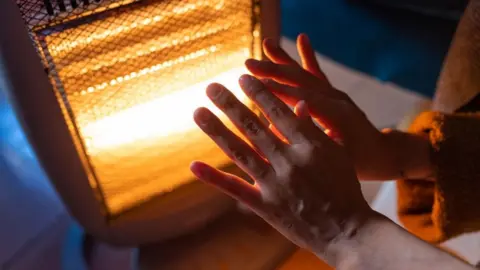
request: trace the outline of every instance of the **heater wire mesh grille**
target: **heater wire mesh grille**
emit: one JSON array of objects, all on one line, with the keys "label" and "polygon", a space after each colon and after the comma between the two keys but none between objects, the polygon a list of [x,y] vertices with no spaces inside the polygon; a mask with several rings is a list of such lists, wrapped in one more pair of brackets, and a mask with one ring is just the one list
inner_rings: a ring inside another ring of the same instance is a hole
[{"label": "heater wire mesh grille", "polygon": [[90,0],[16,0],[34,43],[59,99],[59,104],[65,111],[65,118],[75,126],[72,135],[77,137],[94,175],[95,183],[91,185],[101,194],[108,216],[114,216],[133,207],[152,197],[171,190],[191,180],[187,165],[191,159],[199,158],[220,166],[226,163],[225,157],[217,153],[217,149],[199,132],[190,126],[191,110],[204,102],[203,87],[213,78],[227,84],[235,82],[245,59],[258,53],[260,45],[259,39],[258,8],[252,0]]}]

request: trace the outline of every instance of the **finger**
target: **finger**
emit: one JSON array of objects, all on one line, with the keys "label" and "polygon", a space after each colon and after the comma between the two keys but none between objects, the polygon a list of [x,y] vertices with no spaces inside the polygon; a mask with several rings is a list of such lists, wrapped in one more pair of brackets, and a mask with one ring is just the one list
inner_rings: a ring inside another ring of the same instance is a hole
[{"label": "finger", "polygon": [[225,126],[215,115],[205,108],[198,108],[194,114],[194,120],[203,131],[221,148],[224,153],[234,161],[237,165],[254,179],[261,181],[272,171],[272,167],[247,144]]},{"label": "finger", "polygon": [[324,132],[327,136],[338,144],[343,145],[343,142],[339,134],[333,130],[329,129],[324,130]]},{"label": "finger", "polygon": [[274,125],[270,124],[269,123],[269,128],[276,136],[282,140],[282,141],[287,142],[286,138],[282,135]]},{"label": "finger", "polygon": [[262,209],[263,203],[260,191],[256,186],[251,185],[244,180],[238,177],[218,170],[202,162],[194,162],[190,165],[190,169],[196,177],[205,182],[212,185],[233,198],[258,211]]},{"label": "finger", "polygon": [[297,116],[298,117],[302,119],[308,118],[310,117],[307,104],[306,103],[304,100],[298,101],[294,108],[294,111]]},{"label": "finger", "polygon": [[263,78],[269,78],[281,83],[286,84],[291,86],[309,88],[314,88],[319,86],[319,79],[310,73],[306,71],[298,65],[282,65],[274,63],[270,61],[260,61],[253,59],[248,59],[245,63],[248,70],[254,75]]},{"label": "finger", "polygon": [[306,138],[299,121],[295,115],[287,105],[277,98],[274,94],[269,91],[261,81],[250,75],[241,75],[239,82],[241,87],[249,98],[255,103],[265,116],[288,141],[292,143],[297,143],[304,142]]},{"label": "finger", "polygon": [[304,99],[309,106],[310,106],[309,111],[316,109],[310,105],[317,99],[321,98],[325,98],[342,102],[348,102],[355,106],[352,100],[343,92],[336,90],[332,88],[331,91],[316,91],[299,87],[295,87],[277,82],[273,80],[269,79],[262,79],[262,81],[266,87],[276,95],[284,102],[292,106],[293,106],[298,102]]},{"label": "finger", "polygon": [[299,34],[297,41],[297,48],[301,58],[303,68],[319,78],[327,80],[327,78],[323,71],[322,71],[316,58],[315,52],[312,47],[309,39],[306,34]]},{"label": "finger", "polygon": [[278,42],[270,38],[268,38],[264,40],[263,45],[264,51],[268,58],[273,62],[278,64],[287,65],[297,65],[298,67],[298,63],[287,53],[281,48]]},{"label": "finger", "polygon": [[267,88],[289,105],[294,106],[300,101],[304,100],[307,106],[308,111],[311,116],[317,120],[321,126],[327,129],[331,129],[334,133],[336,137],[340,134],[344,134],[349,129],[350,123],[348,116],[348,107],[354,106],[347,100],[339,99],[335,97],[329,97],[320,93],[312,94],[307,91],[297,89],[298,88],[278,83],[272,80],[262,80]]},{"label": "finger", "polygon": [[284,102],[291,106],[295,106],[299,101],[308,99],[310,95],[308,91],[302,90],[296,87],[279,83],[271,79],[263,79],[261,80],[266,87],[276,95]]},{"label": "finger", "polygon": [[295,113],[299,119],[305,123],[305,125],[309,126],[313,128],[318,132],[318,128],[319,128],[315,123],[313,119],[310,114],[307,103],[303,100],[302,100],[298,102],[297,102],[294,108]]},{"label": "finger", "polygon": [[285,145],[285,144],[268,129],[253,112],[235,97],[230,91],[220,84],[211,84],[207,89],[207,95],[219,109],[223,111],[232,122],[245,136],[267,159],[272,160]]},{"label": "finger", "polygon": [[237,202],[237,209],[243,214],[254,214],[254,213],[250,207],[250,206],[247,205],[242,202]]},{"label": "finger", "polygon": [[355,118],[355,111],[351,110],[353,105],[347,101],[334,99],[326,97],[316,96],[318,97],[308,102],[309,111],[318,124],[328,131],[326,134],[334,141],[341,144],[344,140],[354,138],[356,133],[355,133],[358,118]]}]

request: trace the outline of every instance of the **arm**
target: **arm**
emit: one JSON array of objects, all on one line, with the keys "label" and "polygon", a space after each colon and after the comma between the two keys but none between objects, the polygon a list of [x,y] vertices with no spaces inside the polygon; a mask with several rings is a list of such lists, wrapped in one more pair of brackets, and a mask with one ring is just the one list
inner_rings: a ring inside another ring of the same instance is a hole
[{"label": "arm", "polygon": [[320,258],[338,269],[380,270],[387,269],[473,269],[461,261],[411,235],[395,224],[372,210],[363,197],[355,171],[345,147],[332,140],[314,124],[305,112],[308,108],[302,100],[296,107],[296,115],[268,90],[263,83],[248,74],[240,78],[240,85],[249,98],[254,102],[285,140],[276,135],[263,124],[259,118],[239,101],[229,90],[216,83],[208,87],[207,94],[216,106],[226,114],[252,146],[229,130],[220,120],[206,108],[200,108],[195,112],[194,119],[199,126],[234,162],[254,179],[255,186],[237,177],[218,170],[202,162],[194,162],[191,166],[192,172],[203,181],[216,187],[248,206],[256,213],[294,243],[312,251]]},{"label": "arm", "polygon": [[[471,0],[460,22],[450,49],[445,61],[444,66],[438,84],[433,103],[433,110],[452,113],[480,93],[480,0]],[[418,134],[409,134],[394,132],[386,132],[384,138],[389,142],[387,147],[396,161],[387,163],[398,167],[387,169],[393,172],[400,169],[404,172],[403,178],[415,179],[428,177],[433,173],[429,155],[428,137]]]},{"label": "arm", "polygon": [[425,178],[432,174],[429,159],[429,142],[426,136],[395,131],[387,130],[382,133],[370,122],[360,108],[343,92],[333,86],[321,69],[315,57],[315,53],[306,35],[301,34],[297,41],[298,51],[301,57],[303,68],[274,41],[268,38],[264,43],[264,51],[271,61],[247,61],[247,66],[253,74],[264,79],[265,84],[285,102],[292,106],[300,100],[305,100],[308,104],[310,114],[320,125],[327,129],[329,136],[346,146],[355,164],[358,177],[363,180],[389,180],[407,176],[411,178]]},{"label": "arm", "polygon": [[340,254],[340,259],[337,265],[337,269],[341,270],[346,269],[354,269],[361,270],[365,269],[374,270],[380,269],[391,270],[401,270],[405,269],[416,270],[432,269],[443,270],[461,270],[474,269],[473,267],[454,257],[448,253],[420,240],[383,216],[378,216],[367,223],[361,228],[356,236],[352,239],[339,244],[336,248]]},{"label": "arm", "polygon": [[480,113],[464,113],[446,114],[435,112],[429,112],[419,115],[410,128],[411,133],[423,133],[427,135],[432,146],[431,155],[432,166],[435,173],[435,182],[409,180],[397,181],[398,199],[398,210],[400,219],[409,230],[427,241],[438,242],[451,238],[463,233],[472,232],[480,230],[480,210],[477,206],[480,195]]},{"label": "arm", "polygon": [[[407,180],[397,182],[398,198],[398,210],[400,219],[409,231],[430,242],[440,242],[463,233],[476,231],[480,230],[480,211],[476,205],[480,196],[480,128],[480,105],[478,98],[472,99],[480,93],[480,0],[471,0],[461,21],[446,60],[442,71],[433,105],[433,109],[446,113],[426,113],[417,118],[410,129],[412,133],[427,135],[432,146],[432,165],[436,180],[435,183]],[[477,113],[459,113],[447,114],[456,111],[477,111]]]},{"label": "arm", "polygon": [[[285,102],[293,105],[302,99],[307,103],[310,115],[316,119],[317,123],[326,128],[326,132],[332,139],[345,147],[355,165],[357,176],[361,179],[379,180],[392,179],[416,179],[398,182],[399,204],[399,217],[409,230],[427,241],[438,242],[466,232],[480,230],[480,210],[475,205],[480,195],[480,166],[478,162],[480,158],[480,120],[478,116],[470,115],[432,113],[430,118],[420,117],[410,132],[389,131],[379,132],[368,120],[365,115],[346,94],[334,88],[320,68],[305,35],[299,37],[298,45],[303,67],[298,64],[284,51],[269,39],[264,44],[265,53],[273,62],[248,60],[246,64],[250,71],[257,76],[262,78],[267,87]],[[477,45],[466,41],[465,34],[459,34],[460,38],[456,38],[453,47],[467,44],[473,48],[464,53],[460,50],[455,53],[466,61]],[[464,74],[465,85],[473,85],[469,89],[473,92],[477,77]],[[472,8],[477,9],[479,0],[470,4],[467,16],[475,17]],[[472,19],[464,19],[460,28],[471,28]],[[448,59],[445,66],[450,66],[457,61],[456,56]],[[458,80],[450,80],[451,84]]]},{"label": "arm", "polygon": [[382,156],[383,163],[378,167],[381,175],[380,179],[397,179],[401,178],[418,179],[423,179],[430,178],[433,174],[433,170],[430,158],[431,145],[427,135],[420,133],[410,133],[387,129],[382,131],[382,140],[381,140],[384,150]]}]

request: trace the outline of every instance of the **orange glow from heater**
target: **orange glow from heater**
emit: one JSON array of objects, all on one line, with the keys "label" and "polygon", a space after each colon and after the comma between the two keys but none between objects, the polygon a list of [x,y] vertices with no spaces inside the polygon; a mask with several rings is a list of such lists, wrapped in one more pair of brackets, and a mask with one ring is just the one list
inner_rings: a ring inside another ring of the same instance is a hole
[{"label": "orange glow from heater", "polygon": [[219,168],[231,162],[206,135],[201,132],[193,121],[193,111],[202,106],[211,109],[229,128],[234,127],[204,94],[208,84],[215,82],[224,84],[244,103],[251,105],[238,84],[238,77],[247,72],[243,64],[246,58],[256,56],[261,49],[259,25],[253,23],[252,0],[227,1],[223,0],[166,0],[162,1],[139,1],[137,6],[104,18],[50,33],[44,39],[48,49],[45,53],[55,63],[50,77],[60,92],[60,100],[69,112],[81,145],[80,150],[86,154],[85,159],[91,173],[92,188],[96,190],[105,204],[109,214],[115,215],[194,180],[188,166],[192,160],[200,159]]},{"label": "orange glow from heater", "polygon": [[248,72],[245,68],[236,68],[225,72],[211,79],[171,93],[164,96],[119,112],[91,123],[81,128],[89,153],[93,155],[101,154],[101,152],[106,150],[113,151],[121,151],[122,145],[151,139],[160,140],[168,140],[168,137],[189,131],[197,128],[192,118],[194,110],[201,106],[206,107],[219,116],[223,120],[227,119],[212,103],[205,94],[206,87],[211,83],[215,82],[223,84],[229,89],[241,100],[246,102],[247,98],[237,83],[238,78],[243,74]]}]

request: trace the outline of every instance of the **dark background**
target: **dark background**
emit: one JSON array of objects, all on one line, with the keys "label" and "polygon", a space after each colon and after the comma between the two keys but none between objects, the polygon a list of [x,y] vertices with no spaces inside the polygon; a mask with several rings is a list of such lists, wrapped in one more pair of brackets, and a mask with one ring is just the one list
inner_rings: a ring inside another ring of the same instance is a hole
[{"label": "dark background", "polygon": [[350,67],[369,74],[383,81],[389,81],[427,96],[432,96],[435,89],[436,81],[442,64],[458,22],[457,18],[429,15],[404,9],[387,7],[383,5],[370,4],[365,1],[331,0],[282,0],[282,34],[294,40],[299,33],[304,32],[309,35],[316,50],[334,60]]}]

